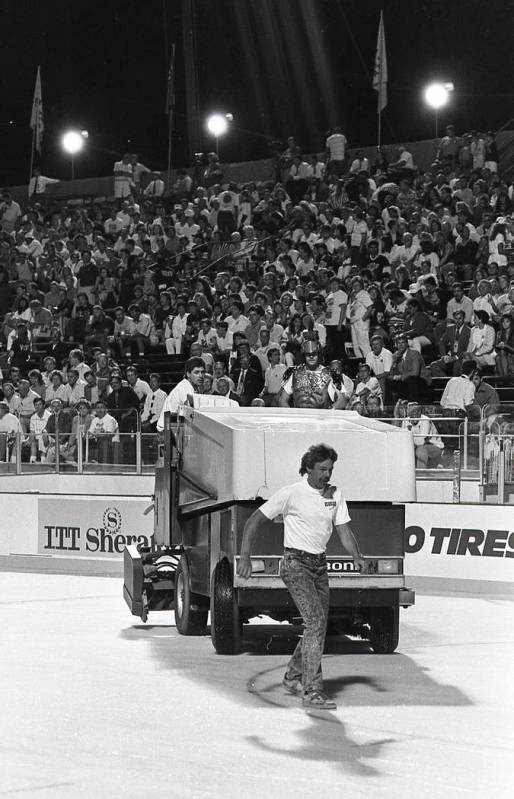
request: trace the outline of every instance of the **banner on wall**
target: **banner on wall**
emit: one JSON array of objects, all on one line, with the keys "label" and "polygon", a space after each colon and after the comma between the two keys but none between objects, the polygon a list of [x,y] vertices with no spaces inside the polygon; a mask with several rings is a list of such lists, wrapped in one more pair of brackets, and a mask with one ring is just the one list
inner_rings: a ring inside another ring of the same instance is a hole
[{"label": "banner on wall", "polygon": [[149,546],[153,532],[153,514],[144,515],[144,510],[150,505],[147,499],[121,500],[111,497],[105,499],[73,497],[40,497],[38,503],[38,553],[49,555],[62,555],[93,558],[120,558],[127,544],[138,544]]},{"label": "banner on wall", "polygon": [[510,506],[427,504],[408,504],[406,508],[405,523],[406,527],[405,542],[406,553],[405,564],[405,574],[413,576],[418,576],[514,582],[514,508]]}]

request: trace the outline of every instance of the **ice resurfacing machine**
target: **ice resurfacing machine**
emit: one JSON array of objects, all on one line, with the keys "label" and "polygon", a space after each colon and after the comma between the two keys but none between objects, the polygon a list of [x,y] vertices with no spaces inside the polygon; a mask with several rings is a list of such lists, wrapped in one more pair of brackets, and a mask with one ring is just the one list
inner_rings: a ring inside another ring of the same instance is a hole
[{"label": "ice resurfacing machine", "polygon": [[414,449],[410,432],[348,411],[216,407],[199,409],[183,406],[177,426],[166,419],[163,465],[156,468],[154,507],[154,536],[151,548],[132,545],[126,548],[124,596],[133,614],[145,620],[149,611],[175,609],[176,627],[182,635],[206,635],[209,612],[212,643],[219,654],[237,654],[242,647],[243,625],[254,617],[264,615],[278,621],[299,622],[298,613],[279,575],[284,536],[282,519],[268,522],[256,542],[252,558],[252,577],[243,580],[235,574],[244,524],[249,515],[277,489],[300,479],[298,472],[302,455],[313,444],[324,443],[336,449],[338,456],[331,481],[341,488],[349,508],[352,528],[370,568],[366,574],[358,572],[334,534],[327,549],[330,589],[329,630],[367,637],[376,653],[390,653],[397,647],[399,634],[399,609],[414,604],[414,593],[404,586],[404,504],[415,500]]}]

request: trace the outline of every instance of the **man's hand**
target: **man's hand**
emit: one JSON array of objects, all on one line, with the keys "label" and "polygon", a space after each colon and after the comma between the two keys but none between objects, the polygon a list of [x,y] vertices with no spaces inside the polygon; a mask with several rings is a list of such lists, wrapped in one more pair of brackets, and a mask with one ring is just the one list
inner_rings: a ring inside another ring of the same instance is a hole
[{"label": "man's hand", "polygon": [[355,566],[356,566],[361,573],[367,573],[368,569],[368,566],[367,561],[365,557],[361,555],[361,556],[353,558]]},{"label": "man's hand", "polygon": [[237,575],[243,579],[247,579],[251,577],[252,571],[251,559],[247,556],[241,556],[238,562]]}]

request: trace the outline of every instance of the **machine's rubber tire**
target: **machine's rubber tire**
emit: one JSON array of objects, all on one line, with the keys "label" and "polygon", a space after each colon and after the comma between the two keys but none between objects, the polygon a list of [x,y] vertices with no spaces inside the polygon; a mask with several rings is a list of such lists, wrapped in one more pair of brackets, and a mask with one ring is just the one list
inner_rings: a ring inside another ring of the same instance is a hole
[{"label": "machine's rubber tire", "polygon": [[399,607],[377,607],[372,610],[370,622],[370,634],[369,638],[372,649],[377,654],[391,654],[396,650],[399,640]]},{"label": "machine's rubber tire", "polygon": [[242,641],[242,624],[233,583],[233,571],[230,563],[225,558],[216,565],[213,576],[211,595],[211,637],[214,648],[218,654],[229,655],[235,655],[241,651]]},{"label": "machine's rubber tire", "polygon": [[208,603],[208,599],[191,591],[191,581],[189,565],[186,556],[182,554],[175,573],[175,614],[176,628],[182,635],[193,636],[207,635]]}]

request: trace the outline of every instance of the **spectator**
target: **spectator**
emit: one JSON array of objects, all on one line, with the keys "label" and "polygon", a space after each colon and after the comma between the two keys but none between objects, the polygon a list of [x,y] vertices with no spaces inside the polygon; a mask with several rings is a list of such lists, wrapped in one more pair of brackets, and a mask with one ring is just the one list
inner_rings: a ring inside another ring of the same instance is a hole
[{"label": "spectator", "polygon": [[39,397],[34,399],[34,412],[30,418],[29,425],[30,463],[40,462],[45,464],[47,447],[44,440],[43,432],[46,428],[46,424],[51,414],[49,409],[45,408],[44,398]]},{"label": "spectator", "polygon": [[116,199],[121,199],[132,196],[133,189],[135,188],[133,173],[133,167],[130,154],[125,153],[121,161],[115,162],[113,170],[114,178],[114,195]]},{"label": "spectator", "polygon": [[15,446],[16,436],[22,433],[18,418],[10,410],[7,401],[0,401],[0,462],[8,462],[15,459]]},{"label": "spectator", "polygon": [[145,433],[156,432],[157,428],[157,424],[166,398],[166,393],[160,387],[160,375],[156,373],[151,373],[149,377],[149,384],[150,390],[145,396],[144,407],[141,416],[142,431]]},{"label": "spectator", "polygon": [[410,347],[421,353],[423,347],[431,346],[434,342],[434,333],[432,324],[428,315],[421,310],[420,303],[414,299],[407,302],[407,317],[405,323],[404,335],[408,337],[408,343]]},{"label": "spectator", "polygon": [[108,412],[106,402],[100,399],[95,406],[95,416],[91,419],[87,433],[87,437],[89,444],[89,449],[88,458],[89,462],[97,462],[101,464],[105,464],[114,463],[117,459],[115,445],[119,444],[120,439],[119,434],[119,427],[117,419]]},{"label": "spectator", "polygon": [[263,387],[264,382],[260,365],[255,366],[251,362],[249,352],[241,352],[237,364],[230,375],[235,385],[235,393],[239,395],[242,406],[249,406],[254,399],[258,397]]},{"label": "spectator", "polygon": [[471,330],[469,326],[465,322],[465,315],[463,310],[458,309],[453,312],[453,324],[448,319],[448,323],[445,332],[439,341],[439,350],[441,357],[430,365],[431,375],[437,377],[441,377],[451,375],[455,376],[460,374],[462,367],[462,363],[469,346]]},{"label": "spectator", "polygon": [[271,345],[267,353],[269,364],[264,373],[264,385],[260,394],[264,401],[266,406],[276,406],[286,369],[285,364],[280,363],[280,349]]},{"label": "spectator", "polygon": [[471,379],[475,387],[474,400],[474,404],[478,406],[481,410],[487,406],[489,410],[489,413],[497,411],[500,405],[500,402],[497,391],[488,383],[483,380],[482,370],[478,369],[475,369],[472,374]]},{"label": "spectator", "polygon": [[476,368],[473,362],[468,361],[463,364],[461,375],[451,378],[446,385],[440,403],[442,408],[453,410],[459,410],[465,412],[469,412],[473,406],[475,391],[475,386],[471,377]]},{"label": "spectator", "polygon": [[443,442],[432,420],[426,415],[422,413],[421,406],[417,403],[409,403],[407,407],[408,418],[403,419],[402,424],[402,428],[412,430],[416,461],[416,467],[424,469],[436,468],[440,465],[444,446]]},{"label": "spectator", "polygon": [[423,358],[419,352],[409,348],[407,336],[403,334],[396,337],[396,350],[394,354],[390,374],[386,381],[386,404],[394,404],[398,397],[416,402],[420,401],[426,390],[426,368]]},{"label": "spectator", "polygon": [[371,371],[370,366],[366,363],[360,363],[358,367],[358,381],[357,379],[354,392],[354,396],[359,398],[363,405],[367,406],[368,398],[372,396],[378,398],[382,404],[382,394],[380,384],[377,378],[371,375]]},{"label": "spectator", "polygon": [[500,328],[496,335],[496,339],[495,348],[497,353],[496,364],[496,370],[501,377],[510,378],[514,378],[514,318],[510,312],[501,316],[500,323]]},{"label": "spectator", "polygon": [[336,126],[326,140],[325,145],[326,151],[327,171],[329,175],[334,175],[340,179],[344,174],[346,167],[346,152],[348,141],[342,132],[340,127]]},{"label": "spectator", "polygon": [[475,318],[475,323],[471,329],[470,336],[470,342],[468,350],[464,357],[473,359],[478,366],[486,366],[493,367],[495,363],[496,353],[494,348],[495,338],[495,332],[493,327],[489,324],[490,318],[488,313],[484,310],[475,310],[474,314]]},{"label": "spectator", "polygon": [[63,403],[60,398],[55,397],[50,400],[50,416],[47,420],[46,425],[42,434],[43,438],[43,442],[46,448],[46,463],[54,463],[57,457],[57,450],[61,459],[65,461],[73,460],[69,451],[69,441],[71,433],[72,422],[70,414],[63,412]]}]

